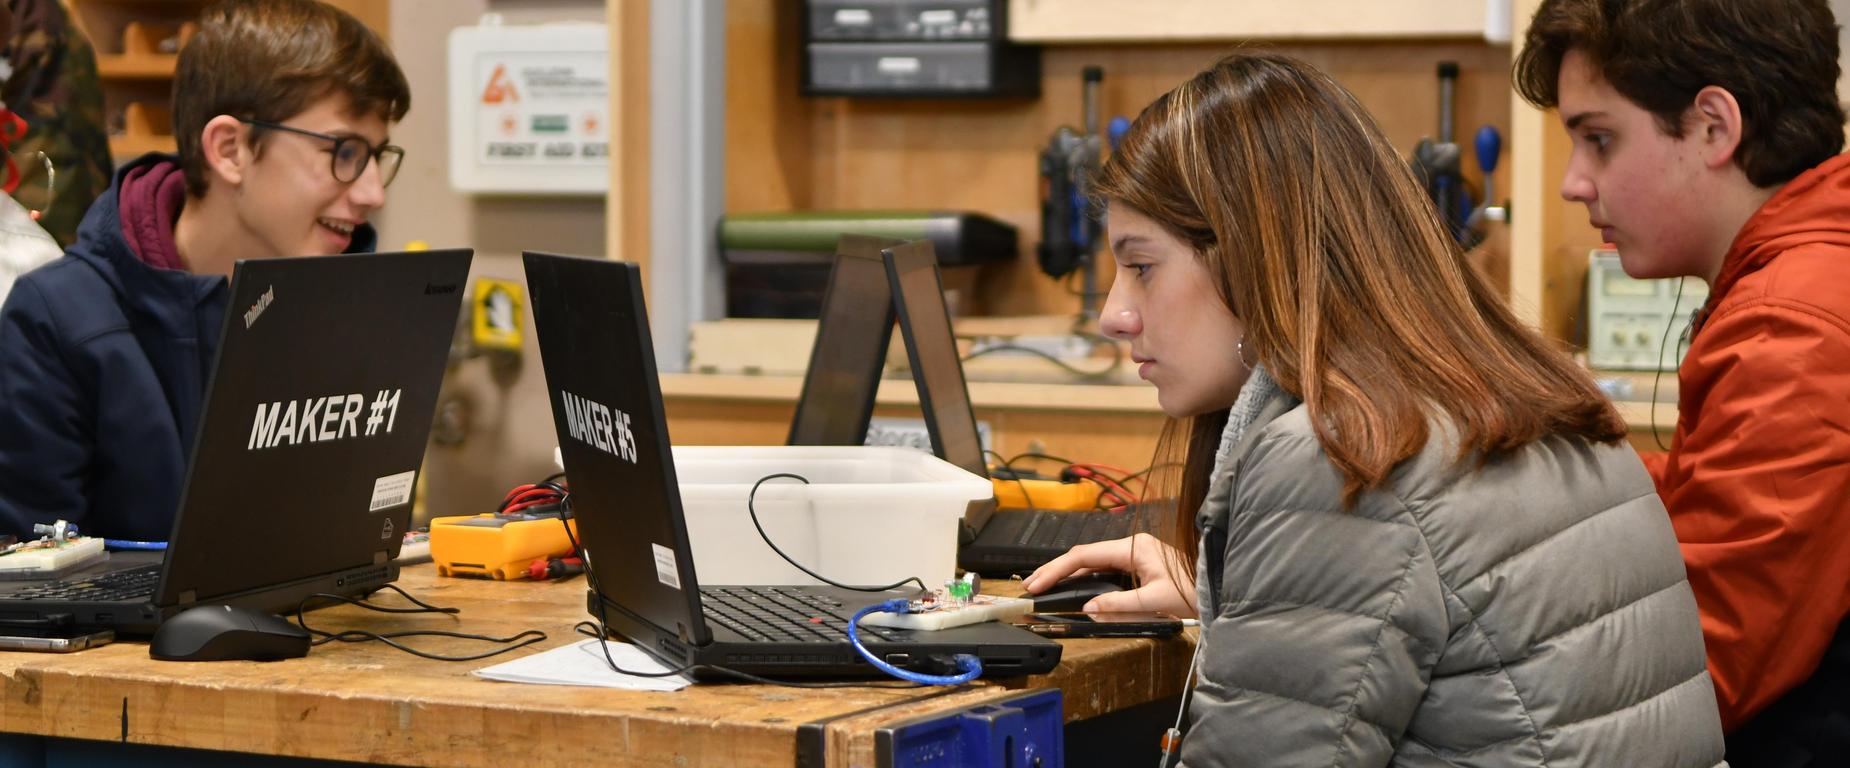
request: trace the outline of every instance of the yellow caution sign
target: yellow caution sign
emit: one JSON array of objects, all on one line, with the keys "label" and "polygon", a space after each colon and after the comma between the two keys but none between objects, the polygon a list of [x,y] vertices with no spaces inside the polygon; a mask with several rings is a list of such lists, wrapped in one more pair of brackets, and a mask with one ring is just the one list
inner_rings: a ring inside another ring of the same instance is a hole
[{"label": "yellow caution sign", "polygon": [[472,311],[472,339],[476,349],[487,350],[518,351],[522,345],[521,321],[522,289],[519,284],[511,281],[488,278],[478,278],[475,283]]}]

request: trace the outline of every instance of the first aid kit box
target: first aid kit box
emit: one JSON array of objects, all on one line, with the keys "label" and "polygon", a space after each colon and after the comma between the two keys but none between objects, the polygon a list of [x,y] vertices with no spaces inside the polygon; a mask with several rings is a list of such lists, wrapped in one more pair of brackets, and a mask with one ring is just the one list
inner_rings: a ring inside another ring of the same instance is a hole
[{"label": "first aid kit box", "polygon": [[493,194],[603,194],[609,187],[608,166],[611,138],[607,27],[601,24],[571,23],[523,26],[502,25],[492,13],[479,25],[455,28],[449,35],[450,179],[453,187],[462,192]]}]

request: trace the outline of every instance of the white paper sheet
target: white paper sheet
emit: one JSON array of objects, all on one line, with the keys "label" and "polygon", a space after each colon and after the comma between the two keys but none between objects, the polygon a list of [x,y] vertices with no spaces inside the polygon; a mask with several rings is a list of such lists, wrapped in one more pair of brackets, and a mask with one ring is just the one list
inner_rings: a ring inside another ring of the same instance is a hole
[{"label": "white paper sheet", "polygon": [[[588,640],[473,671],[476,676],[491,680],[520,683],[602,687],[651,691],[677,691],[693,683],[684,675],[661,677],[638,677],[614,672],[608,665],[594,638]],[[605,640],[617,667],[638,672],[662,672],[672,669],[630,644]]]}]

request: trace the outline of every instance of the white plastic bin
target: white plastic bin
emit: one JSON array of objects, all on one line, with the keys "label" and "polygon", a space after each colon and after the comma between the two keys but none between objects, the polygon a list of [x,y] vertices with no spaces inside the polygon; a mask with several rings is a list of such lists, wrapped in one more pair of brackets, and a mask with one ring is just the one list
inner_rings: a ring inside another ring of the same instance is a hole
[{"label": "white plastic bin", "polygon": [[775,446],[733,447],[688,446],[672,449],[699,582],[703,584],[775,585],[820,583],[783,561],[755,531],[746,504],[753,483],[768,475],[785,472],[807,478],[809,485],[781,477],[764,483],[756,496],[756,510],[767,535],[792,558],[829,579],[848,584],[887,584],[917,575],[930,587],[954,576],[959,524],[970,502],[993,497],[992,483],[929,454],[904,448]]}]

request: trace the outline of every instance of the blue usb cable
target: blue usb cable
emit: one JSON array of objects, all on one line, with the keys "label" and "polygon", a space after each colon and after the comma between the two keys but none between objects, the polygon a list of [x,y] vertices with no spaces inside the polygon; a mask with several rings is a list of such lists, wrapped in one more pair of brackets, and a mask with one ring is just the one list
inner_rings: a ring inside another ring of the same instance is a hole
[{"label": "blue usb cable", "polygon": [[[53,524],[35,524],[32,532],[62,540],[80,536],[79,525],[60,520]],[[166,542],[137,541],[105,538],[103,542],[107,549],[125,550],[164,550],[168,547]]]},{"label": "blue usb cable", "polygon": [[121,550],[167,550],[167,542],[153,542],[110,539],[105,539],[104,543],[107,548]]},{"label": "blue usb cable", "polygon": [[916,683],[928,685],[962,685],[980,676],[982,669],[981,662],[976,656],[968,654],[957,654],[953,658],[961,672],[956,675],[932,675],[914,672],[898,668],[877,657],[865,647],[858,636],[858,625],[861,619],[874,613],[910,613],[910,605],[908,599],[896,598],[868,606],[856,612],[848,623],[847,634],[852,646],[869,664],[894,677]]}]

